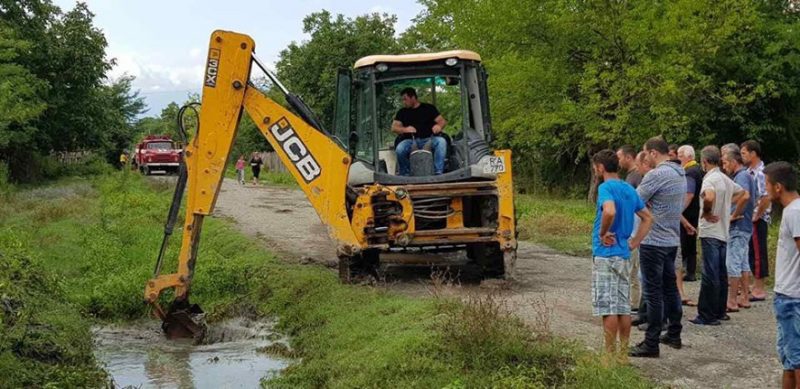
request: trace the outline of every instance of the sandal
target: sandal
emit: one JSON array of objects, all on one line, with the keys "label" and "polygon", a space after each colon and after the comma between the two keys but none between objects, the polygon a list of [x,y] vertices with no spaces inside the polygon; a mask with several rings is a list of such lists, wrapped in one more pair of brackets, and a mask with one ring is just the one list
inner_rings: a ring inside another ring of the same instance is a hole
[{"label": "sandal", "polygon": [[739,312],[739,310],[738,308],[734,309],[729,307],[726,307],[726,312],[729,313],[734,313]]},{"label": "sandal", "polygon": [[690,299],[683,299],[682,301],[682,305],[684,306],[688,306],[693,307],[697,306],[697,303]]},{"label": "sandal", "polygon": [[766,300],[766,296],[762,297],[757,297],[753,295],[750,295],[749,297],[749,301],[752,302],[757,302],[764,301]]}]

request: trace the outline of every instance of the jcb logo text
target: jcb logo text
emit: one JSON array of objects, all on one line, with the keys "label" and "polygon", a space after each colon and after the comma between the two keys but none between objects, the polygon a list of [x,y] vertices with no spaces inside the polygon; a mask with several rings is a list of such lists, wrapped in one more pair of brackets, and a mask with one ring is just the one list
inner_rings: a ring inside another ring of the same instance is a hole
[{"label": "jcb logo text", "polygon": [[277,123],[270,128],[270,132],[276,139],[284,151],[302,176],[306,183],[310,183],[321,174],[321,168],[313,156],[294,130],[285,118],[281,118]]}]

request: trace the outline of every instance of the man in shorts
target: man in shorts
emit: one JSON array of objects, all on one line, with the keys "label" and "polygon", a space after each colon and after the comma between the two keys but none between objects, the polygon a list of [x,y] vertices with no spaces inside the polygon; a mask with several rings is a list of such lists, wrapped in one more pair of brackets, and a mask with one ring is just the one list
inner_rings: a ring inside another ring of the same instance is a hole
[{"label": "man in shorts", "polygon": [[[727,312],[736,312],[741,308],[750,308],[749,295],[749,289],[750,271],[748,254],[749,250],[749,243],[753,229],[752,218],[756,203],[757,195],[757,189],[754,181],[747,172],[743,164],[741,154],[738,147],[724,153],[722,158],[723,170],[732,177],[734,182],[744,189],[749,198],[739,219],[730,221],[729,238],[726,253],[726,266],[729,285],[728,289]],[[742,294],[738,295],[740,285]],[[731,208],[732,213],[736,210]]]},{"label": "man in shorts", "polygon": [[[650,213],[631,185],[621,180],[618,175],[619,163],[617,156],[612,150],[602,150],[593,156],[592,163],[597,175],[603,178],[603,182],[598,188],[597,211],[593,232],[592,304],[594,316],[602,316],[606,352],[616,353],[618,340],[620,353],[627,355],[631,324],[630,311],[630,254],[632,249],[636,249],[649,231],[652,220]],[[639,215],[641,221],[635,236],[631,238],[635,215]]]},{"label": "man in shorts", "polygon": [[771,201],[778,202],[784,207],[777,247],[774,290],[775,294],[774,308],[777,321],[777,351],[783,367],[783,388],[800,388],[800,196],[797,191],[798,183],[797,174],[792,166],[785,162],[776,162],[765,167],[764,172],[766,176],[766,188]]}]

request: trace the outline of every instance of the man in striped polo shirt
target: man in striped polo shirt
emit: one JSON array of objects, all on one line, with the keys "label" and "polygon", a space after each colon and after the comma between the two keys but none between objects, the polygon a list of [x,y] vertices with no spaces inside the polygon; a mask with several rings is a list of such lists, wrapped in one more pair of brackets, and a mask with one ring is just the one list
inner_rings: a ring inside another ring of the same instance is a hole
[{"label": "man in striped polo shirt", "polygon": [[[643,278],[643,293],[647,303],[648,315],[648,326],[644,341],[630,349],[630,357],[660,357],[659,344],[663,343],[676,349],[681,347],[682,314],[681,299],[676,285],[675,261],[680,241],[679,227],[687,185],[683,168],[677,164],[670,162],[668,144],[660,137],[655,137],[648,140],[644,146],[648,161],[656,167],[645,175],[637,191],[643,202],[648,205],[653,215],[654,223],[651,231],[640,246],[640,266]],[[662,312],[668,320],[667,334],[660,336],[662,327]]]}]

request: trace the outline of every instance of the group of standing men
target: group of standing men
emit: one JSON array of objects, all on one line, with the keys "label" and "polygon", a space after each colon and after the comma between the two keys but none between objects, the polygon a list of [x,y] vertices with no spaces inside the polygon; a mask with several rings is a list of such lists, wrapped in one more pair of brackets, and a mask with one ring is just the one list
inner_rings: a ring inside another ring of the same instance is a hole
[{"label": "group of standing men", "polygon": [[[730,318],[729,313],[748,308],[752,301],[763,301],[767,296],[764,283],[769,271],[767,260],[767,227],[770,221],[770,202],[780,202],[784,207],[776,266],[775,303],[778,325],[778,352],[785,370],[784,383],[800,384],[800,262],[800,203],[797,199],[797,175],[792,166],[782,161],[764,167],[759,144],[755,141],[702,148],[699,164],[692,146],[669,145],[659,136],[648,140],[640,152],[630,146],[598,152],[591,160],[595,171],[604,180],[598,189],[597,214],[593,236],[593,258],[592,289],[594,314],[603,318],[606,350],[636,357],[658,357],[660,344],[681,349],[683,306],[697,306],[697,315],[689,321],[698,325],[717,325]],[[683,281],[695,281],[698,236],[703,259],[701,289],[697,305],[683,292]],[[629,348],[628,341],[632,323],[645,330],[645,340]],[[638,319],[631,321],[631,306],[640,313]],[[626,183],[619,178],[620,169],[627,172]],[[750,280],[754,275],[754,286],[750,291]]]}]

